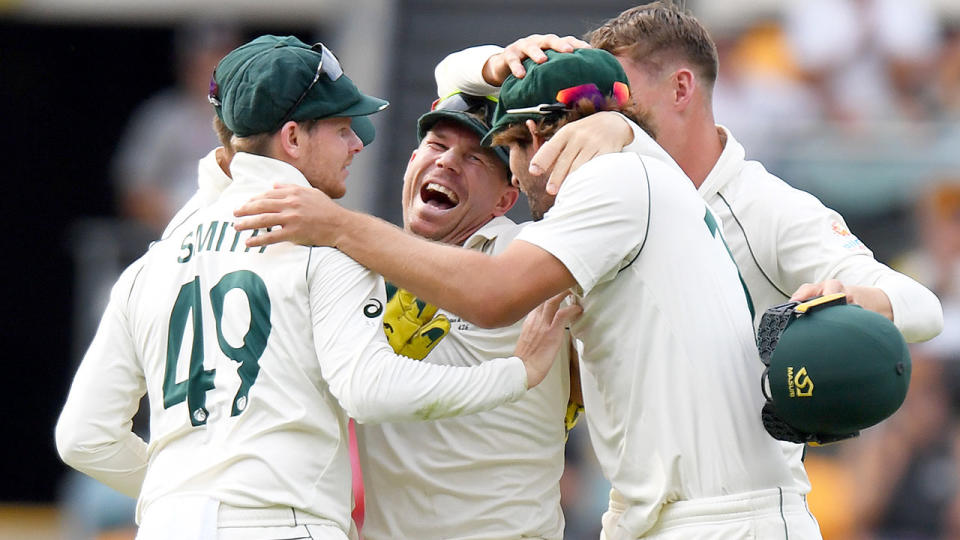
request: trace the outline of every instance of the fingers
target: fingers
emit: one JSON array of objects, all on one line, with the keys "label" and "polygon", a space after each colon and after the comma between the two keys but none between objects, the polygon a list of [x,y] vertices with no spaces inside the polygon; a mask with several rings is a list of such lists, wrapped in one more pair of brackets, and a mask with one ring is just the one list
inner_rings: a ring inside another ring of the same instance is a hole
[{"label": "fingers", "polygon": [[263,199],[252,199],[234,210],[234,216],[239,217],[250,216],[254,216],[258,214],[274,214],[282,211],[290,206],[286,199],[282,198],[265,198]]},{"label": "fingers", "polygon": [[793,294],[790,299],[792,301],[803,301],[808,299],[835,293],[845,293],[846,289],[841,281],[834,279],[818,283],[806,283],[800,286]]},{"label": "fingers", "polygon": [[281,214],[274,212],[252,212],[251,214],[238,220],[234,224],[234,228],[239,231],[265,228],[282,227],[286,225],[286,221]]},{"label": "fingers", "polygon": [[575,48],[589,48],[590,44],[571,36],[560,37],[555,34],[549,34],[543,35],[535,34],[516,41],[504,49],[500,58],[509,68],[511,73],[517,78],[521,78],[527,73],[522,64],[525,59],[529,58],[539,64],[548,60],[544,50],[553,50],[564,53],[572,52]]},{"label": "fingers", "polygon": [[567,327],[581,316],[583,312],[582,306],[573,303],[572,305],[566,306],[558,310],[554,318],[554,324],[560,326]]},{"label": "fingers", "polygon": [[805,283],[798,288],[793,294],[790,299],[790,301],[800,301],[820,295],[821,284],[817,284]]},{"label": "fingers", "polygon": [[846,292],[843,284],[840,280],[832,279],[824,282],[823,285],[823,289],[820,295],[825,295],[837,293],[842,293]]},{"label": "fingers", "polygon": [[277,227],[271,231],[258,234],[256,236],[252,236],[245,241],[245,245],[248,247],[259,247],[290,240],[290,234],[284,231],[284,229]]},{"label": "fingers", "polygon": [[570,295],[569,291],[565,291],[552,297],[541,304],[538,309],[545,320],[550,321],[554,319],[559,307],[564,300]]},{"label": "fingers", "polygon": [[589,160],[588,156],[585,160],[580,148],[567,146],[564,152],[559,156],[550,176],[546,189],[547,193],[553,195],[557,194],[561,185],[566,177],[581,164]]}]

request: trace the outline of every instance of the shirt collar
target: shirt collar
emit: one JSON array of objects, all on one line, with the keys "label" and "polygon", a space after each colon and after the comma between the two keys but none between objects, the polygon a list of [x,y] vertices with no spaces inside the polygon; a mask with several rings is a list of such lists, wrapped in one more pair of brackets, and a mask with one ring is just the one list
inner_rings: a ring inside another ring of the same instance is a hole
[{"label": "shirt collar", "polygon": [[697,191],[706,199],[716,193],[738,174],[742,168],[745,158],[745,151],[742,145],[734,138],[729,129],[721,125],[717,125],[717,129],[721,130],[726,137],[726,143],[718,160]]},{"label": "shirt collar", "polygon": [[496,238],[505,232],[511,230],[516,227],[516,223],[504,216],[499,216],[490,220],[474,233],[464,242],[463,247],[470,249],[474,249],[480,247],[485,243]]},{"label": "shirt collar", "polygon": [[233,158],[230,165],[233,181],[230,187],[246,191],[254,189],[264,191],[271,189],[276,183],[299,185],[305,187],[312,187],[302,173],[292,165],[283,161],[267,157],[242,152],[238,152]]}]

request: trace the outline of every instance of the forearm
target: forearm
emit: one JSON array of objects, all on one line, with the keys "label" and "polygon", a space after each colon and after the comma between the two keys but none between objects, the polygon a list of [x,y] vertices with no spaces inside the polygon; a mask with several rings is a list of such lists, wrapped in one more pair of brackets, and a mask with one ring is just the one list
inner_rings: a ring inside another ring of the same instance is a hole
[{"label": "forearm", "polygon": [[503,51],[503,47],[492,45],[481,45],[453,53],[443,59],[435,68],[435,76],[438,87],[438,96],[444,97],[458,91],[480,96],[491,95],[498,95],[500,86],[494,86],[484,79],[482,72],[484,65],[490,57]]},{"label": "forearm", "polygon": [[398,356],[385,344],[374,342],[364,352],[346,378],[330,377],[331,388],[351,417],[362,423],[430,420],[485,411],[520,398],[527,389],[527,372],[523,362],[516,358],[495,359],[474,367],[442,366]]},{"label": "forearm", "polygon": [[878,279],[876,287],[884,292],[890,303],[894,323],[904,336],[907,341],[913,343],[929,340],[938,335],[943,329],[943,316],[942,307],[938,298],[928,289],[914,280],[902,274],[892,272]]},{"label": "forearm", "polygon": [[481,253],[418,238],[372,216],[344,210],[335,243],[336,247],[364,266],[428,302],[439,306],[481,327],[503,326],[518,321],[549,294],[527,302],[514,279],[504,280],[504,272],[494,258]]},{"label": "forearm", "polygon": [[66,408],[57,425],[55,434],[57,449],[61,457],[66,464],[83,473],[126,495],[136,498],[139,494],[146,472],[148,460],[146,443],[128,429],[123,433],[118,433],[100,426],[81,415],[73,414]]}]

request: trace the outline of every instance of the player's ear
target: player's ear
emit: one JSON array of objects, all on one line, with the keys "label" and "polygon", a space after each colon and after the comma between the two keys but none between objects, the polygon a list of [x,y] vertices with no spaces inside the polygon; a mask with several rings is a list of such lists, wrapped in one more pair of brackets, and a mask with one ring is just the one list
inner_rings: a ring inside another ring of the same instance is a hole
[{"label": "player's ear", "polygon": [[683,110],[689,105],[693,98],[696,84],[696,78],[694,73],[688,68],[680,68],[673,74],[671,78],[673,86],[673,106],[679,110]]},{"label": "player's ear", "polygon": [[303,151],[303,142],[304,142],[299,124],[294,121],[287,121],[279,130],[277,136],[277,140],[280,150],[287,156],[294,159],[300,158]]},{"label": "player's ear", "polygon": [[538,131],[536,122],[531,119],[527,119],[524,124],[528,130],[531,136],[532,140],[532,153],[536,153],[536,152],[545,141]]},{"label": "player's ear", "polygon": [[491,213],[496,217],[506,214],[516,203],[519,197],[519,190],[510,183],[502,190],[498,200]]}]

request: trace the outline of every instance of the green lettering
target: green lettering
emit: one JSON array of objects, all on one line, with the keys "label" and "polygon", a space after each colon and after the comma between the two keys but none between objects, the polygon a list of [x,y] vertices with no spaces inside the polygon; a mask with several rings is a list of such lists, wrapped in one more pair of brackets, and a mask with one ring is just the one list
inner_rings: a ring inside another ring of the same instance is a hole
[{"label": "green lettering", "polygon": [[180,263],[185,263],[189,261],[192,257],[193,253],[193,243],[187,241],[192,237],[193,233],[191,232],[185,236],[181,245],[181,249],[183,249],[187,251],[186,255],[178,257],[177,261]]}]

